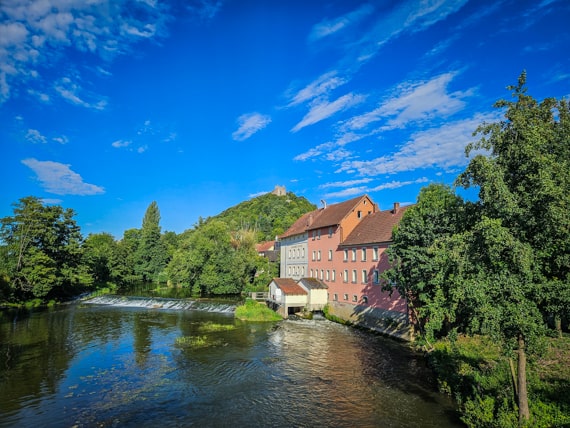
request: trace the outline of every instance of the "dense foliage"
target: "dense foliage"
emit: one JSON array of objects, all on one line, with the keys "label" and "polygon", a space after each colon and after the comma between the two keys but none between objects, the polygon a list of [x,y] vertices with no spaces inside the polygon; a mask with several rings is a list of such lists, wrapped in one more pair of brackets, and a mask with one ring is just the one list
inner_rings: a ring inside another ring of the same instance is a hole
[{"label": "dense foliage", "polygon": [[23,302],[33,299],[47,300],[62,299],[96,288],[117,289],[138,282],[158,282],[191,288],[196,295],[238,294],[244,291],[263,289],[278,272],[278,264],[258,255],[254,248],[260,239],[271,238],[285,230],[301,215],[315,207],[304,199],[290,193],[280,197],[270,193],[242,203],[225,211],[218,216],[199,221],[194,227],[179,235],[161,231],[159,206],[154,200],[148,207],[144,215],[141,229],[127,229],[119,241],[107,233],[90,234],[84,240],[74,219],[74,211],[55,205],[45,205],[37,197],[25,197],[14,205],[14,215],[0,219],[0,302]]},{"label": "dense foliage", "polygon": [[279,196],[269,193],[248,200],[226,210],[211,219],[223,220],[229,226],[231,230],[248,229],[256,231],[256,238],[259,242],[274,240],[276,236],[280,235],[286,231],[296,220],[304,214],[315,209],[315,205],[310,203],[306,198],[296,196],[293,192],[289,192],[284,196]]},{"label": "dense foliage", "polygon": [[[563,318],[570,319],[570,105],[563,100],[546,99],[539,103],[526,93],[526,76],[523,72],[517,85],[508,87],[515,101],[499,100],[494,106],[505,110],[505,121],[481,125],[475,132],[481,139],[467,147],[467,156],[478,150],[466,169],[457,179],[457,185],[479,189],[479,198],[474,202],[465,202],[445,186],[431,185],[420,193],[417,205],[408,210],[394,235],[394,245],[388,250],[394,267],[385,275],[406,299],[416,319],[421,335],[430,348],[434,338],[456,337],[458,333],[483,333],[494,339],[505,355],[516,354],[518,361],[516,387],[518,419],[524,424],[530,417],[527,383],[527,359],[539,356],[543,350],[547,322],[553,318],[560,329]],[[495,412],[504,411],[504,403],[498,403]],[[476,427],[477,422],[467,417],[465,421]]]}]

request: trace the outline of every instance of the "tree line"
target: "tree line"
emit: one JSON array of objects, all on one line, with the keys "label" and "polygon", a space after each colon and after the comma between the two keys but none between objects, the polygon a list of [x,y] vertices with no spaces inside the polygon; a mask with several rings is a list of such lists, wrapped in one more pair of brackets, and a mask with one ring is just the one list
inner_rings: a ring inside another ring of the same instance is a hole
[{"label": "tree line", "polygon": [[[459,334],[486,334],[500,345],[505,355],[517,356],[516,405],[521,425],[528,422],[530,415],[527,382],[527,360],[538,357],[543,350],[549,324],[561,333],[562,323],[570,321],[570,105],[568,101],[549,98],[539,102],[527,94],[526,75],[523,71],[516,85],[508,87],[512,94],[512,100],[499,100],[494,107],[504,110],[504,119],[496,123],[482,123],[473,134],[480,139],[466,147],[466,156],[472,155],[468,167],[456,178],[455,187],[479,191],[475,201],[461,199],[452,187],[433,183],[421,190],[416,205],[408,209],[393,236],[393,244],[388,251],[393,266],[386,274],[387,283],[392,284],[406,300],[421,339],[430,350],[434,341],[443,338],[455,338]],[[496,414],[504,403],[498,402],[490,415]],[[497,418],[484,426],[500,426]],[[483,407],[481,398],[475,406]]]},{"label": "tree line", "polygon": [[315,208],[307,200],[290,193],[285,197],[267,194],[227,210],[219,216],[200,220],[192,228],[180,234],[161,231],[159,206],[155,201],[151,203],[143,216],[141,229],[127,229],[118,241],[110,233],[94,233],[84,238],[74,218],[75,212],[57,205],[45,205],[39,198],[31,196],[22,198],[14,204],[13,215],[0,219],[0,301],[21,302],[37,299],[45,301],[66,299],[84,292],[103,287],[112,289],[125,288],[137,282],[156,282],[190,288],[195,295],[238,294],[246,290],[260,289],[278,274],[278,265],[258,255],[254,247],[259,239],[289,227],[299,215]]}]

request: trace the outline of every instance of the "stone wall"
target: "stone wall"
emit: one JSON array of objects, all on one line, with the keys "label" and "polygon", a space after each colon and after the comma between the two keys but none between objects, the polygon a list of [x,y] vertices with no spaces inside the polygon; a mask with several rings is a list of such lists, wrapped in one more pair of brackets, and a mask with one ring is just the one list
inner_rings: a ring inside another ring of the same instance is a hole
[{"label": "stone wall", "polygon": [[381,309],[363,305],[355,305],[339,302],[329,302],[328,306],[329,310],[329,314],[355,325],[373,330],[402,340],[409,341],[413,340],[413,331],[412,327],[408,322],[406,314],[399,312]]}]

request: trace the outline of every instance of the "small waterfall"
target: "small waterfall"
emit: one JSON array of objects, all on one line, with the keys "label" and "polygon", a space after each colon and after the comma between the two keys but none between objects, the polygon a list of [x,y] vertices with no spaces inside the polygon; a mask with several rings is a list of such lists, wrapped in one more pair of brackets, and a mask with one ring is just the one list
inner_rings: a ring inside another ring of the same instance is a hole
[{"label": "small waterfall", "polygon": [[235,311],[235,305],[230,304],[182,299],[175,299],[151,297],[118,296],[112,295],[106,295],[92,298],[83,301],[83,303],[88,304],[108,305],[122,307],[133,307],[157,309],[176,310],[195,310],[211,312],[227,313],[231,313]]}]

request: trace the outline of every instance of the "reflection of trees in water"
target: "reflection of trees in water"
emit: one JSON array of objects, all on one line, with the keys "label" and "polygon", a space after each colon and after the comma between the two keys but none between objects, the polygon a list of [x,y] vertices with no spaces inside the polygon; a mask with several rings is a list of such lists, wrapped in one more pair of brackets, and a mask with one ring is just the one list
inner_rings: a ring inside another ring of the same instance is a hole
[{"label": "reflection of trees in water", "polygon": [[55,392],[59,383],[69,366],[70,361],[76,354],[75,344],[70,340],[70,328],[74,321],[73,312],[66,310],[49,310],[30,313],[23,311],[18,311],[3,315],[0,326],[0,413],[15,412],[21,405],[23,397],[31,397],[26,400],[42,398],[45,394]]}]

